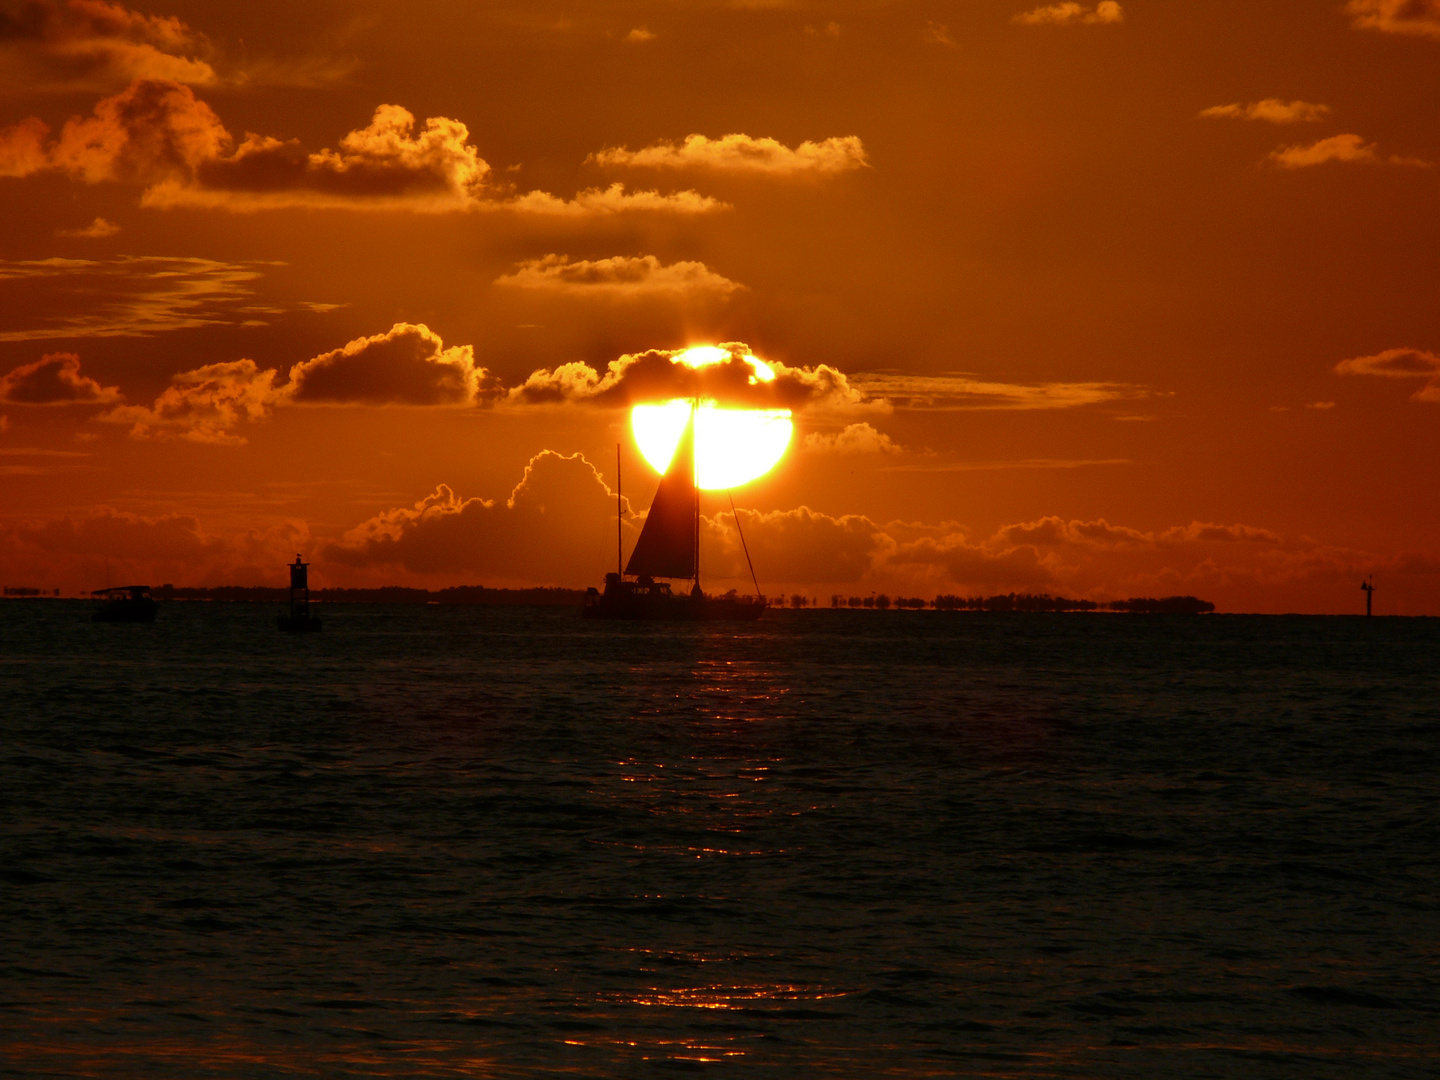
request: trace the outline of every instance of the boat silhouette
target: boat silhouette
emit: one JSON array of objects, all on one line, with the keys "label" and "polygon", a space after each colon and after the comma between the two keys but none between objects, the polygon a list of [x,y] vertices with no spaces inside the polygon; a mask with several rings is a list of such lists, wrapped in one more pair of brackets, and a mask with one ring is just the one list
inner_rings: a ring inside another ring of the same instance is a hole
[{"label": "boat silhouette", "polygon": [[[768,606],[763,597],[738,596],[733,590],[719,597],[708,596],[701,588],[699,575],[700,493],[697,481],[695,450],[695,409],[694,405],[671,461],[659,485],[634,550],[622,569],[606,574],[603,592],[591,586],[587,591],[582,612],[585,618],[639,620],[710,621],[746,621],[758,619]],[[673,591],[671,580],[690,580],[693,586],[686,592]],[[617,478],[617,509],[621,502]]]},{"label": "boat silhouette", "polygon": [[150,585],[131,585],[96,590],[91,594],[99,602],[92,612],[92,620],[97,622],[134,623],[154,621],[158,606],[152,595]]}]

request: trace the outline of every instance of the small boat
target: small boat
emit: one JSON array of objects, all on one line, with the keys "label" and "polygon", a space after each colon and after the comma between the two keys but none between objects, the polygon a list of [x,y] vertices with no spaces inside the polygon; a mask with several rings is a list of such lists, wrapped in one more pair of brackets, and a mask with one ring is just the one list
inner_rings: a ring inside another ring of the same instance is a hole
[{"label": "small boat", "polygon": [[91,594],[99,602],[92,612],[92,620],[97,622],[132,623],[149,623],[154,621],[158,606],[152,595],[150,586],[131,585],[97,590]]},{"label": "small boat", "polygon": [[[696,476],[694,427],[696,411],[694,407],[670,463],[662,478],[631,557],[622,570],[605,574],[604,591],[588,588],[582,610],[584,618],[636,620],[709,621],[748,621],[758,619],[768,607],[763,596],[738,596],[734,590],[715,598],[702,591],[699,578],[700,494]],[[686,592],[673,592],[670,581],[656,579],[690,579],[694,585]],[[621,504],[617,480],[617,507]]]},{"label": "small boat", "polygon": [[294,632],[319,632],[321,628],[321,621],[319,617],[311,615],[309,609],[308,564],[303,562],[298,553],[295,562],[288,566],[290,573],[289,612],[278,615],[278,627],[281,631]]}]

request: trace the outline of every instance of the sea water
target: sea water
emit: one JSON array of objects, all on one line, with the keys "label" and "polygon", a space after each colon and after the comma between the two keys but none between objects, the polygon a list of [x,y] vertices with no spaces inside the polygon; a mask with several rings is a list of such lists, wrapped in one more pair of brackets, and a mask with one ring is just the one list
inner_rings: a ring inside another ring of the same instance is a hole
[{"label": "sea water", "polygon": [[1440,676],[1440,620],[781,610],[747,626],[601,625],[566,609],[329,606],[321,635],[281,635],[267,604],[168,603],[153,625],[93,625],[81,603],[12,600],[0,611],[0,1072],[16,1076],[219,1077],[640,1077],[686,1071],[719,1076],[1428,1077],[1440,1074]]}]

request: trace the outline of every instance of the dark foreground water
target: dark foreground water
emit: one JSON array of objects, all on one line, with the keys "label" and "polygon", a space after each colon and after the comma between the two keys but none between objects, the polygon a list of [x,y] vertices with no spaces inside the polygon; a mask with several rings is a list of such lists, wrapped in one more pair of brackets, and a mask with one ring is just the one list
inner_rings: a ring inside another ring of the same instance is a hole
[{"label": "dark foreground water", "polygon": [[321,636],[280,635],[268,605],[169,604],[153,626],[91,625],[81,604],[32,601],[0,605],[0,1073],[18,1076],[225,1077],[643,1077],[687,1070],[716,1076],[1433,1077],[1440,1071],[1440,620],[783,612],[745,629],[594,625],[563,609],[330,607]]}]

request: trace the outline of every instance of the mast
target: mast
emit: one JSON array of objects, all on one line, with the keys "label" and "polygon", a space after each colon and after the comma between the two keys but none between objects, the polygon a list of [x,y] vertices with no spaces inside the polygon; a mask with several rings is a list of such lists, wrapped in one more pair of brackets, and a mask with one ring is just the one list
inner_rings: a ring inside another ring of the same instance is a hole
[{"label": "mast", "polygon": [[617,577],[623,577],[623,534],[622,529],[623,521],[621,462],[621,444],[617,442],[616,452],[617,466]]},{"label": "mast", "polygon": [[691,425],[694,437],[691,446],[691,472],[694,500],[694,566],[695,570],[694,587],[696,592],[700,592],[700,488],[698,482],[698,410],[699,400],[697,396],[692,403]]}]

